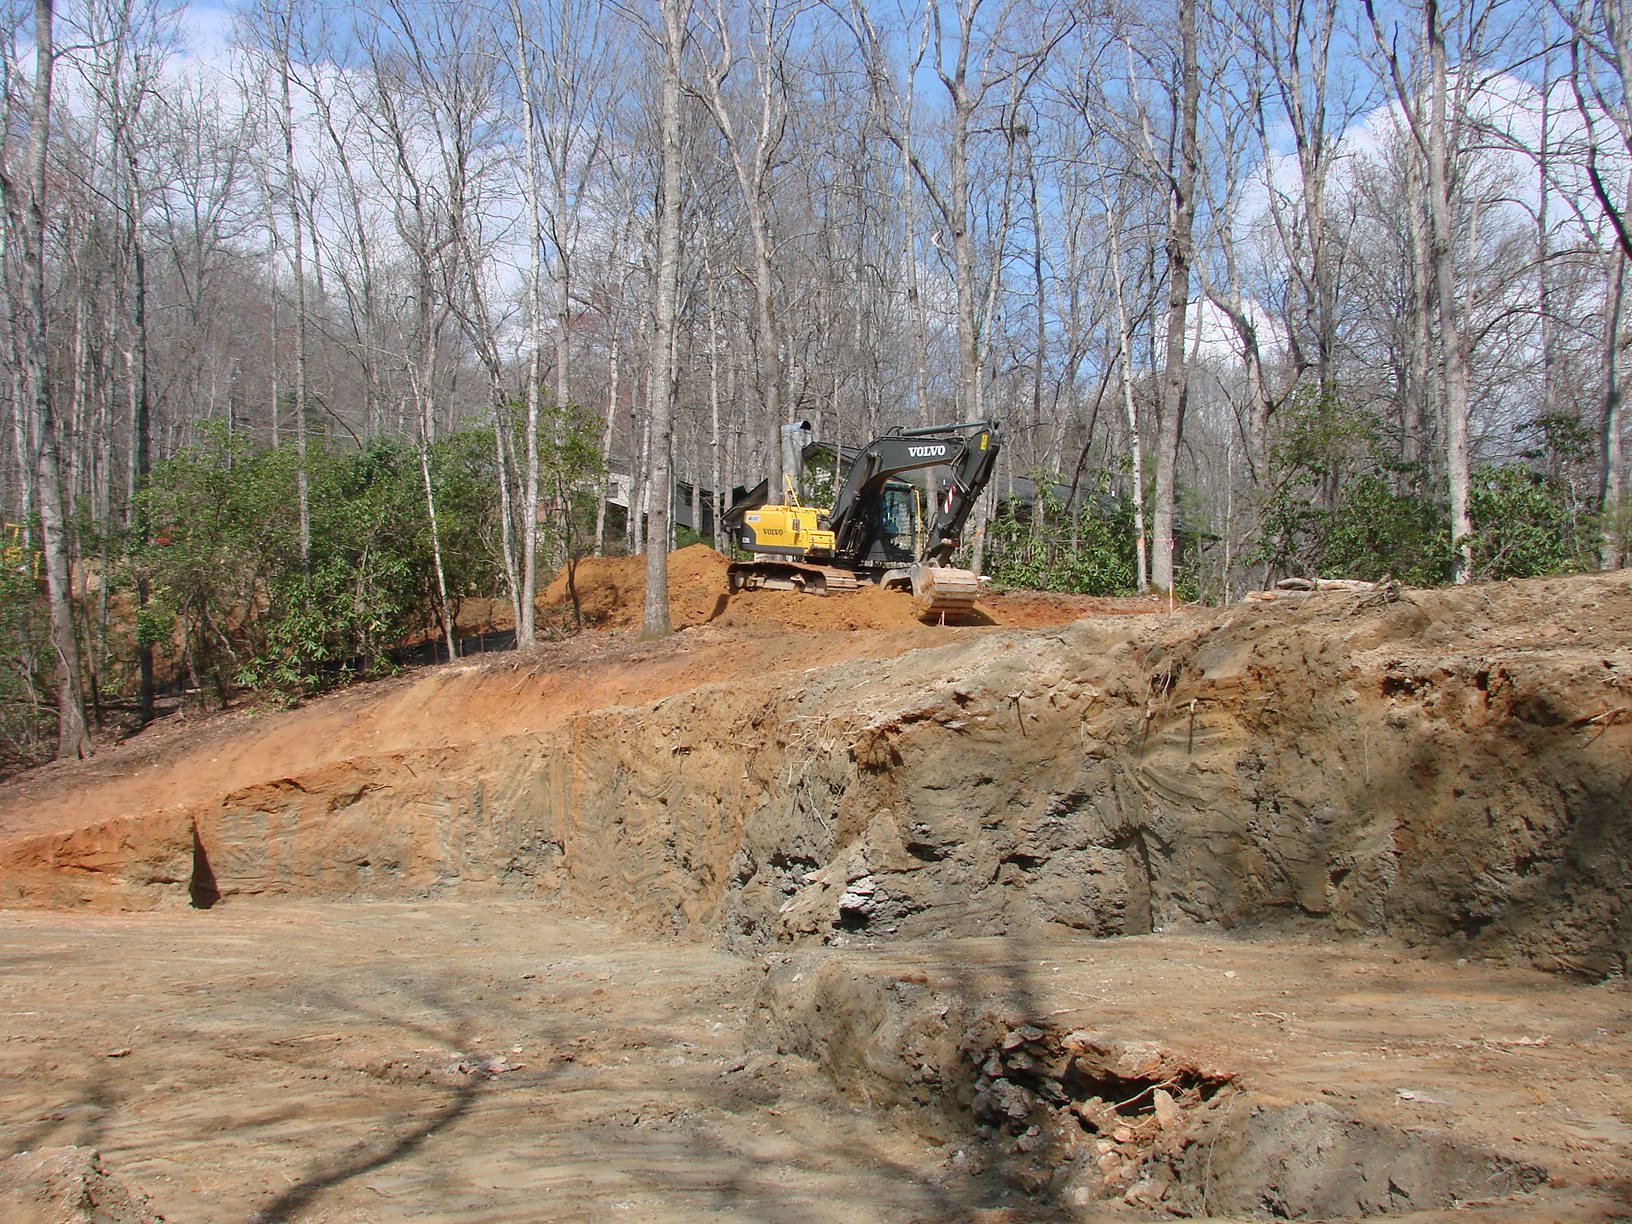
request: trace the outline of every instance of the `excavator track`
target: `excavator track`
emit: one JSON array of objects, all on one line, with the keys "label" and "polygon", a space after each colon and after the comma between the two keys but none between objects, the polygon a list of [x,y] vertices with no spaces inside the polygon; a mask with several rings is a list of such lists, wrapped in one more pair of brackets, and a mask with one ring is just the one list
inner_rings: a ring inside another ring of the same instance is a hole
[{"label": "excavator track", "polygon": [[950,567],[920,565],[915,568],[912,575],[913,609],[919,619],[927,623],[958,623],[973,611],[980,590],[979,577],[972,571]]},{"label": "excavator track", "polygon": [[728,569],[728,585],[732,593],[745,590],[768,589],[794,590],[823,595],[856,591],[858,587],[857,577],[848,570],[798,561],[758,560],[733,563]]}]

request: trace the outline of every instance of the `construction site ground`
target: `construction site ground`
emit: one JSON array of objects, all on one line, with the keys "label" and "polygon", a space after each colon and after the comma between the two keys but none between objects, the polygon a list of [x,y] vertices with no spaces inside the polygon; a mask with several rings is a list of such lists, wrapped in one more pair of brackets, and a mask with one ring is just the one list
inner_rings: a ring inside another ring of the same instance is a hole
[{"label": "construction site ground", "polygon": [[709,587],[724,560],[694,549],[676,556],[673,638],[634,641],[640,590],[629,561],[584,563],[577,579],[596,628],[526,652],[464,660],[285,707],[180,712],[84,763],[48,765],[0,785],[0,1036],[0,1223],[243,1221],[991,1221],[1299,1218],[1501,1222],[1632,1220],[1632,999],[1626,988],[1632,574],[1384,598],[1316,596],[1234,611],[1042,596],[987,597],[975,626],[923,627],[882,591],[843,600]]},{"label": "construction site ground", "polygon": [[[510,901],[355,904],[271,902],[155,914],[5,914],[3,1143],[8,1151],[88,1145],[171,1221],[606,1221],[929,1222],[1128,1218],[1131,1213],[1034,1199],[982,1171],[991,1159],[977,1135],[944,1135],[846,1100],[810,1058],[768,1050],[755,1016],[760,974],[741,958],[692,944],[632,940],[613,926]],[[1632,1048],[1624,989],[1561,983],[1533,972],[1438,964],[1385,945],[1191,935],[966,949],[951,947],[852,952],[867,974],[947,973],[974,964],[1000,976],[1022,965],[1038,1013],[1169,1045],[1249,1077],[1262,1093],[1310,1094],[1376,1113],[1400,1128],[1458,1132],[1557,1170],[1564,1189],[1538,1188],[1520,1202],[1414,1217],[1464,1221],[1617,1218],[1612,1197],[1581,1184],[1625,1175]]]}]

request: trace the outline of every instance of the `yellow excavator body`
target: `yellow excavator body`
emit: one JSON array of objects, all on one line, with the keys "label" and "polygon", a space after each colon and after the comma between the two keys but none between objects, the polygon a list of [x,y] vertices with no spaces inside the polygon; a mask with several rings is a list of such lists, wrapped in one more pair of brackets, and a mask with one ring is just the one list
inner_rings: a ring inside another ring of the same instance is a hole
[{"label": "yellow excavator body", "polygon": [[763,506],[743,514],[742,534],[754,541],[747,546],[752,552],[804,556],[814,554],[832,555],[835,544],[835,532],[818,527],[821,510],[811,507],[784,504]]}]

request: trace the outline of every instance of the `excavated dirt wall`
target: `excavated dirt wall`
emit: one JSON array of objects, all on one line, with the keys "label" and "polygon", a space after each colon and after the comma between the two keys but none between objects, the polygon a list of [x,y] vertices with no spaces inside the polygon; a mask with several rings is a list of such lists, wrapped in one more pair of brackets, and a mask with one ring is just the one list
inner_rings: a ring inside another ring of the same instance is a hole
[{"label": "excavated dirt wall", "polygon": [[[1312,921],[1343,931],[1378,930],[1599,976],[1626,969],[1632,920],[1626,876],[1632,787],[1632,581],[1625,574],[1383,598],[1335,593],[1154,620],[1083,621],[1059,629],[962,631],[941,645],[787,671],[737,669],[727,681],[669,685],[669,695],[642,705],[635,693],[554,718],[517,712],[513,663],[465,680],[506,712],[489,731],[475,721],[430,743],[359,752],[216,794],[63,831],[16,837],[0,847],[6,903],[154,905],[268,892],[363,898],[477,889],[519,890],[626,917],[638,930],[713,935],[740,949],[868,936],[987,935],[1055,923],[1093,934],[1137,933],[1185,922]],[[702,653],[741,650],[726,631]]]}]

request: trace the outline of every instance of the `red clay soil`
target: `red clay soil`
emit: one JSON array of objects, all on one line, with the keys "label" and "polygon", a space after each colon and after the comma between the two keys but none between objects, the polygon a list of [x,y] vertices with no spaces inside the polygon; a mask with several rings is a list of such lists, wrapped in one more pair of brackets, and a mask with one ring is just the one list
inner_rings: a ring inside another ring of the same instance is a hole
[{"label": "red clay soil", "polygon": [[[185,804],[290,773],[416,745],[451,746],[471,740],[546,729],[589,710],[625,704],[640,705],[702,685],[753,675],[767,676],[853,659],[888,657],[980,630],[930,627],[914,623],[911,629],[860,634],[781,632],[770,626],[686,628],[665,642],[639,643],[627,629],[593,630],[525,652],[487,653],[349,688],[307,701],[297,709],[279,709],[251,694],[230,711],[177,711],[124,742],[100,748],[90,760],[50,762],[0,783],[0,837],[70,827]],[[489,679],[495,672],[514,673],[505,698],[496,701]]]},{"label": "red clay soil", "polygon": [[[905,629],[918,625],[907,593],[866,586],[854,593],[821,598],[790,591],[759,590],[727,595],[727,557],[700,543],[671,554],[669,561],[670,615],[675,627],[709,623],[736,626],[773,624],[810,630]],[[969,624],[1030,628],[1061,624],[1087,616],[1168,612],[1167,602],[1149,597],[1113,598],[1026,591],[1007,593],[989,592],[982,597]],[[638,625],[642,618],[645,583],[645,558],[637,557],[588,557],[577,564],[575,579],[583,614],[588,623],[620,629]],[[564,570],[557,574],[539,601],[558,618],[570,617],[570,598]]]},{"label": "red clay soil", "polygon": [[[972,627],[929,627],[914,618],[907,593],[870,588],[826,598],[786,591],[727,593],[725,556],[699,544],[670,555],[671,619],[680,636],[669,643],[638,643],[644,596],[644,557],[585,558],[575,574],[587,631],[543,641],[535,651],[481,654],[438,669],[414,671],[313,699],[300,710],[282,710],[249,693],[224,712],[178,707],[131,739],[100,746],[92,760],[52,762],[0,782],[0,836],[69,827],[197,801],[292,771],[412,745],[444,744],[541,728],[605,705],[642,704],[701,684],[793,671],[851,659],[886,658],[993,626],[1042,627],[1093,615],[1166,611],[1166,603],[1147,599],[1107,599],[1031,592],[983,597]],[[513,621],[506,601],[467,602],[459,619],[470,631],[509,628]],[[564,574],[559,572],[540,598],[541,626],[572,624]],[[516,671],[512,700],[496,704],[481,676],[496,669]]]}]

